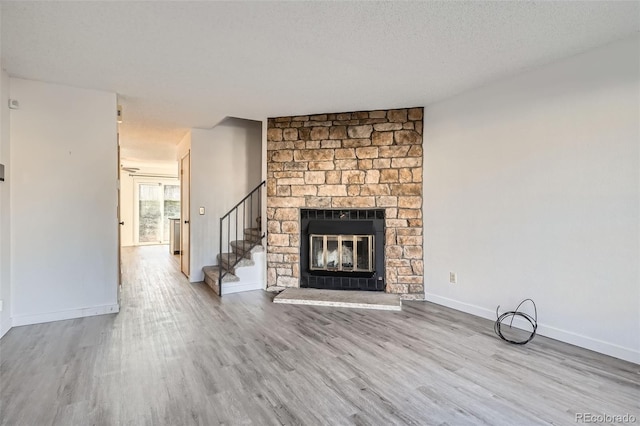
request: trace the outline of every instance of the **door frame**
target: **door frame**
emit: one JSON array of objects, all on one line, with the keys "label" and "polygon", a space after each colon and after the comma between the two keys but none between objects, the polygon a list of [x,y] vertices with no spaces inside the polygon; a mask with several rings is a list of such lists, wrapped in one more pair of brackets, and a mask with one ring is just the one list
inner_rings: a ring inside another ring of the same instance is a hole
[{"label": "door frame", "polygon": [[117,225],[116,223],[117,231],[117,304],[120,305],[121,298],[122,276],[122,250],[121,246],[122,236],[122,226],[123,224],[121,216],[121,207],[122,203],[121,196],[121,187],[122,183],[120,161],[121,163],[121,151],[119,134],[119,130],[117,134],[117,201],[116,213]]},{"label": "door frame", "polygon": [[[180,271],[188,278],[190,278],[190,244],[191,240],[190,235],[190,197],[191,175],[191,166],[190,149],[181,157],[179,165],[180,191],[181,218],[180,225]],[[184,174],[184,161],[188,161],[187,175]]]}]

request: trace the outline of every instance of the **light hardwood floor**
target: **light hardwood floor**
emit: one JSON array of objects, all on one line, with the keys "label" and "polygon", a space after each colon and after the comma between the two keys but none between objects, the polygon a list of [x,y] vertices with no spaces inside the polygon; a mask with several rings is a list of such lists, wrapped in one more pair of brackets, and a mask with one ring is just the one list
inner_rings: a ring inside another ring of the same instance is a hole
[{"label": "light hardwood floor", "polygon": [[402,313],[272,304],[273,294],[259,291],[230,295],[220,299],[204,284],[188,284],[164,246],[125,249],[122,309],[119,314],[14,328],[0,342],[0,416],[2,425],[100,425],[329,424],[508,425],[575,424],[576,413],[611,414],[634,414],[640,420],[640,366],[538,336],[526,346],[511,346],[495,338],[492,322],[429,303],[405,302]]}]

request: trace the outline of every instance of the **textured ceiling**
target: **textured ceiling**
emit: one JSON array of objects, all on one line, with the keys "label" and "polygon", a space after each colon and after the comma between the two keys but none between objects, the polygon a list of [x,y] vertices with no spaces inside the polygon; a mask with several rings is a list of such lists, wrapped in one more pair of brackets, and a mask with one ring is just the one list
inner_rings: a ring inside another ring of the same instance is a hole
[{"label": "textured ceiling", "polygon": [[189,127],[210,128],[226,116],[260,119],[270,116],[425,105],[490,82],[628,36],[640,30],[640,2],[310,2],[99,2],[2,2],[2,65],[12,76],[117,92],[123,107],[125,121],[120,130],[125,158],[173,159],[174,147]]}]

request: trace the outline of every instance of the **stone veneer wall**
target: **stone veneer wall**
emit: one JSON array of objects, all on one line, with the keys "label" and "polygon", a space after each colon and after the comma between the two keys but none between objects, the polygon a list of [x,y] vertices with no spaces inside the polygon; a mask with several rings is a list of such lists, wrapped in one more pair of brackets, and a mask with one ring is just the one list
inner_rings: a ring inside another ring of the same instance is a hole
[{"label": "stone veneer wall", "polygon": [[423,108],[402,109],[272,118],[268,119],[267,150],[267,286],[298,287],[300,274],[300,208],[385,208],[386,239],[385,244],[386,292],[402,294],[406,298],[423,298],[423,274],[422,168],[423,160],[422,135],[423,127]]}]

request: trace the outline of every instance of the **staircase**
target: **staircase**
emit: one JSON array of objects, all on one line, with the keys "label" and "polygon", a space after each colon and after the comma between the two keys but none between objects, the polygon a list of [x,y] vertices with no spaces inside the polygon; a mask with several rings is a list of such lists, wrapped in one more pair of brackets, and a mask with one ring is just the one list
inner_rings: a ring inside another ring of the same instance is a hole
[{"label": "staircase", "polygon": [[[231,252],[217,254],[217,265],[204,267],[205,282],[219,295],[223,295],[245,291],[264,289],[264,276],[265,250],[261,243],[260,232],[259,228],[249,228],[244,230],[244,240],[230,241]],[[221,269],[223,276],[220,284],[220,277]]]},{"label": "staircase", "polygon": [[261,188],[265,185],[264,181],[250,193],[232,209],[220,219],[220,252],[217,256],[217,265],[203,267],[206,283],[220,296],[228,294],[246,291],[264,289],[265,252],[262,242],[265,234],[257,227],[251,227],[250,223],[260,225],[261,199]]}]

